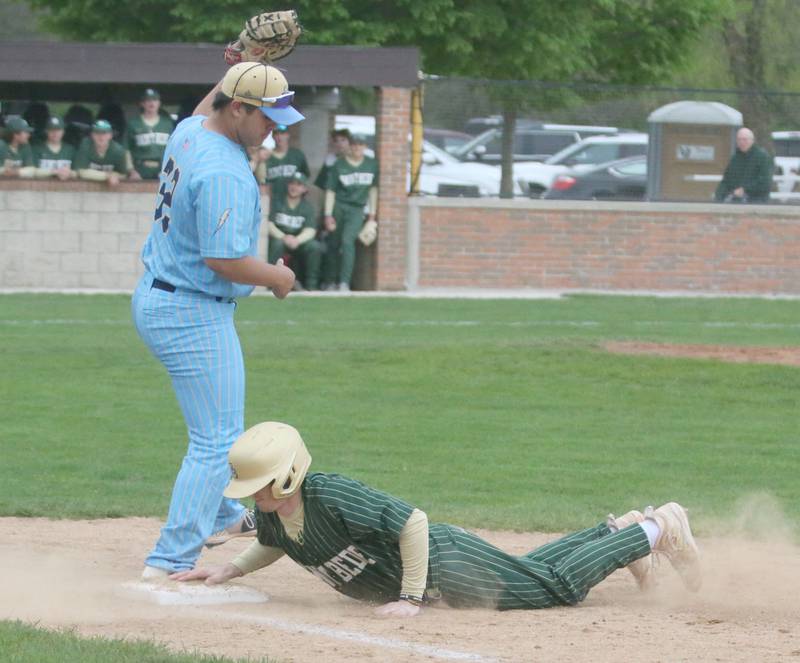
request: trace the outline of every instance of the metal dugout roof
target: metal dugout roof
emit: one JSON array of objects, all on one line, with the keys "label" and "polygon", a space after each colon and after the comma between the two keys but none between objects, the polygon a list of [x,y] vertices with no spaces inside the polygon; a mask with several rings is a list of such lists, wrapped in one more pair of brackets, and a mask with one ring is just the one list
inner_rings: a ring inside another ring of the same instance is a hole
[{"label": "metal dugout roof", "polygon": [[[137,102],[142,87],[156,87],[166,102],[176,102],[188,96],[203,95],[224,73],[223,46],[208,44],[152,43],[97,43],[0,41],[0,98],[63,101],[96,101],[112,97],[121,102]],[[286,74],[292,87],[335,86],[415,87],[418,81],[419,49],[407,47],[300,46],[277,64]]]}]

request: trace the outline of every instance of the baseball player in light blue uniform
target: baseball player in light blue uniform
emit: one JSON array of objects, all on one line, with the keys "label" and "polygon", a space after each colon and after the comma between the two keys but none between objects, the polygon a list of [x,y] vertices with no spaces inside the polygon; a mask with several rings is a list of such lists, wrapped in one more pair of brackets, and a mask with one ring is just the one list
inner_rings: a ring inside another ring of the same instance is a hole
[{"label": "baseball player in light blue uniform", "polygon": [[275,67],[249,62],[235,65],[197,107],[193,116],[180,123],[170,138],[163,158],[153,226],[142,252],[145,271],[132,298],[132,314],[139,335],[168,371],[188,429],[189,445],[174,485],[167,520],[153,549],[146,559],[143,580],[158,580],[173,572],[192,568],[210,534],[222,529],[234,534],[246,531],[244,506],[221,495],[231,476],[226,453],[243,430],[245,386],[243,356],[233,320],[236,298],[249,295],[256,284],[271,288],[276,297],[283,299],[292,289],[295,275],[283,264],[270,265],[256,257],[261,214],[259,189],[248,163],[245,146],[261,144],[277,123],[289,125],[304,119],[291,105],[293,95],[283,74]]}]

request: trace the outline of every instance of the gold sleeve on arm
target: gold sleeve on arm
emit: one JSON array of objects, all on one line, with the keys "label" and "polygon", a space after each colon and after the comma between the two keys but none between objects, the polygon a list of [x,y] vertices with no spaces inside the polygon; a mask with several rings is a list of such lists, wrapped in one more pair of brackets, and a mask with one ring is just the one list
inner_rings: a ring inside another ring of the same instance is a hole
[{"label": "gold sleeve on arm", "polygon": [[304,228],[297,236],[298,244],[301,245],[309,241],[315,237],[316,233],[316,229],[312,228]]},{"label": "gold sleeve on arm", "polygon": [[403,569],[401,588],[401,594],[421,599],[426,589],[429,551],[428,542],[428,520],[426,514],[415,508],[399,535],[399,546]]},{"label": "gold sleeve on arm", "polygon": [[328,216],[332,215],[335,203],[335,192],[332,190],[326,190],[325,194],[324,207],[324,215]]},{"label": "gold sleeve on arm", "polygon": [[268,225],[268,230],[269,236],[278,239],[282,239],[286,234],[278,228],[274,222],[270,221]]},{"label": "gold sleeve on arm", "polygon": [[370,188],[368,195],[368,202],[369,212],[373,217],[377,216],[377,207],[378,191],[377,187],[373,187]]},{"label": "gold sleeve on arm", "polygon": [[262,545],[256,540],[245,550],[234,559],[231,563],[239,569],[243,574],[247,574],[271,564],[278,560],[285,554],[283,550],[274,547]]},{"label": "gold sleeve on arm", "polygon": [[80,169],[78,172],[79,178],[85,180],[102,182],[108,180],[109,173],[93,169],[85,168],[87,169]]}]

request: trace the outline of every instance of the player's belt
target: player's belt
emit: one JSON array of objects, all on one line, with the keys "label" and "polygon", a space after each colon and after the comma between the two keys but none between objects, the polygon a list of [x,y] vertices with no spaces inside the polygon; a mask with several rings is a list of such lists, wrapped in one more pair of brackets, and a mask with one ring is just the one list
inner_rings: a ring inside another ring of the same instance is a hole
[{"label": "player's belt", "polygon": [[[178,289],[173,285],[160,279],[154,278],[151,287],[157,289],[168,292],[173,293]],[[218,302],[225,302],[229,303],[234,302],[234,298],[227,298],[219,296],[215,296],[214,299]],[[203,294],[202,292],[197,294]]]}]

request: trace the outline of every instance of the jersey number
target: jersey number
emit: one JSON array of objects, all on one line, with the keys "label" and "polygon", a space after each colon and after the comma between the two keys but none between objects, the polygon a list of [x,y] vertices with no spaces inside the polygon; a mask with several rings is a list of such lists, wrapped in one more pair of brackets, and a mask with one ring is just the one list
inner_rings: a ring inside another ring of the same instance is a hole
[{"label": "jersey number", "polygon": [[160,199],[154,215],[155,223],[160,221],[164,234],[168,231],[170,220],[170,211],[173,195],[180,178],[180,169],[176,167],[174,158],[171,156],[163,168],[162,172],[165,177],[160,186],[159,193]]}]

